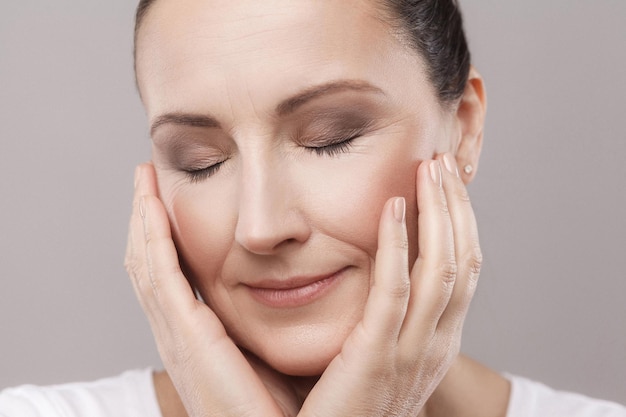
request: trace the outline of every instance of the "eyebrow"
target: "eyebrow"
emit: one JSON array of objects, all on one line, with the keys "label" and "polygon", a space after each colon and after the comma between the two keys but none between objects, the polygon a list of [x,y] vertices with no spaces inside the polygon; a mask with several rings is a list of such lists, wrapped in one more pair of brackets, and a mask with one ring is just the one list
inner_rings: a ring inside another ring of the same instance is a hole
[{"label": "eyebrow", "polygon": [[[383,90],[363,80],[338,80],[310,87],[283,101],[275,107],[275,113],[279,116],[285,116],[292,113],[308,102],[322,96],[346,91],[369,92],[385,95]],[[156,130],[163,125],[170,124],[197,127],[220,128],[220,124],[215,117],[209,115],[182,113],[167,113],[157,117],[151,126],[150,132],[152,136]]]},{"label": "eyebrow", "polygon": [[219,128],[220,124],[214,117],[207,115],[180,113],[169,113],[158,116],[152,124],[150,130],[152,136],[160,126],[170,124],[196,127]]},{"label": "eyebrow", "polygon": [[352,91],[371,92],[385,95],[383,90],[365,81],[359,80],[337,80],[308,88],[292,97],[285,100],[276,107],[275,113],[280,116],[284,116],[292,113],[307,102],[324,95],[346,91]]}]

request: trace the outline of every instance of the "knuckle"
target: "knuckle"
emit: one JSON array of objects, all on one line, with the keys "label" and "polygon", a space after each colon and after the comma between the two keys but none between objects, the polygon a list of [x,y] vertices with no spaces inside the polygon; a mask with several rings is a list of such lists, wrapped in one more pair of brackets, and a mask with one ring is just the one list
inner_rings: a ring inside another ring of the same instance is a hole
[{"label": "knuckle", "polygon": [[151,284],[149,279],[143,276],[140,276],[137,280],[137,288],[142,297],[146,299],[152,298],[154,294],[153,292],[153,288]]},{"label": "knuckle", "polygon": [[135,283],[136,292],[140,299],[148,299],[152,297],[152,285],[148,282],[150,281],[148,277],[147,278],[145,272],[140,266],[135,266],[129,274],[131,275]]},{"label": "knuckle", "polygon": [[464,186],[462,186],[458,188],[456,194],[459,201],[469,203],[470,201],[470,197],[467,188]]},{"label": "knuckle", "polygon": [[440,207],[439,209],[441,214],[445,216],[449,216],[450,214],[449,207],[446,200],[445,202],[445,200],[441,202]]},{"label": "knuckle", "polygon": [[392,297],[396,298],[403,299],[409,296],[410,292],[410,283],[407,278],[403,280],[395,285],[391,286],[388,290],[388,292]]},{"label": "knuckle", "polygon": [[465,265],[467,269],[468,278],[467,285],[471,295],[477,286],[483,262],[483,256],[481,251],[479,247],[477,246],[465,258],[463,265]]},{"label": "knuckle", "polygon": [[482,252],[477,245],[465,259],[464,264],[467,265],[471,274],[476,275],[480,274],[481,269],[483,262],[483,257]]},{"label": "knuckle", "polygon": [[144,239],[146,247],[146,250],[148,250],[148,248],[149,244],[153,243],[155,239],[152,233],[149,228],[145,228],[144,231]]},{"label": "knuckle", "polygon": [[393,247],[404,250],[407,250],[409,247],[409,243],[408,238],[405,234],[404,236],[394,238],[393,241]]},{"label": "knuckle", "polygon": [[458,270],[457,262],[453,259],[449,259],[441,264],[439,268],[439,274],[441,277],[444,285],[452,287],[456,281]]},{"label": "knuckle", "polygon": [[161,259],[161,256],[157,256],[158,254],[162,254],[165,245],[166,239],[161,237],[158,237],[153,235],[147,231],[145,241],[145,249],[147,260],[151,267],[155,260],[158,261]]},{"label": "knuckle", "polygon": [[140,274],[140,268],[139,264],[134,257],[130,256],[125,257],[124,265],[125,269],[130,277],[131,278],[136,280]]}]

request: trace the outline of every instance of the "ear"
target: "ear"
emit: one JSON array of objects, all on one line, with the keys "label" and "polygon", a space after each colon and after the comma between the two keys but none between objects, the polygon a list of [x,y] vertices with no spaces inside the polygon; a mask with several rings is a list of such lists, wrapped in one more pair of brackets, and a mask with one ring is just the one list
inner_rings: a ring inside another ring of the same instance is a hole
[{"label": "ear", "polygon": [[487,103],[486,94],[483,79],[476,69],[472,66],[470,69],[468,80],[465,90],[456,111],[456,118],[458,129],[458,141],[456,145],[455,154],[461,177],[465,184],[471,182],[476,174],[482,147],[484,125]]}]

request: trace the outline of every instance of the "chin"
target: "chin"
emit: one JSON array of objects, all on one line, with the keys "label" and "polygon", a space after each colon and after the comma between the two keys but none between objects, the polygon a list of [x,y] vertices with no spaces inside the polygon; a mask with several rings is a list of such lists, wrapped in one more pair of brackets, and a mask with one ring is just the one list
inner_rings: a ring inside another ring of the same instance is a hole
[{"label": "chin", "polygon": [[244,347],[252,352],[275,370],[283,374],[293,376],[318,376],[322,374],[334,358],[339,354],[346,339],[354,326],[349,326],[339,329],[331,325],[321,326],[302,326],[294,329],[282,329],[265,336],[265,338],[251,345],[247,342]]},{"label": "chin", "polygon": [[277,371],[283,374],[293,376],[318,376],[322,374],[331,362],[340,352],[342,348],[330,349],[326,346],[320,347],[315,346],[306,350],[302,349],[287,349],[282,351],[274,352],[266,357],[261,358]]}]

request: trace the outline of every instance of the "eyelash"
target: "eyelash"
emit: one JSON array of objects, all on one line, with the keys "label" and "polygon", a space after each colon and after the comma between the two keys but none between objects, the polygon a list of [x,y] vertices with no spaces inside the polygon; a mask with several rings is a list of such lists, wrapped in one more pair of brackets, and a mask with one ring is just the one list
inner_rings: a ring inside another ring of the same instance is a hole
[{"label": "eyelash", "polygon": [[218,163],[217,163],[205,168],[194,170],[184,170],[191,183],[197,183],[202,181],[217,173],[222,165],[227,159]]},{"label": "eyelash", "polygon": [[[361,135],[357,134],[346,139],[328,145],[316,147],[305,147],[308,151],[316,153],[319,156],[336,156],[342,153],[348,152],[353,145],[352,141]],[[225,160],[205,168],[194,170],[186,170],[185,172],[188,177],[190,182],[197,183],[202,181],[217,173],[223,164],[227,159]]]},{"label": "eyelash", "polygon": [[308,151],[313,152],[320,156],[336,156],[342,153],[348,152],[353,145],[352,141],[361,135],[357,134],[345,139],[328,145],[316,147],[305,147]]}]

